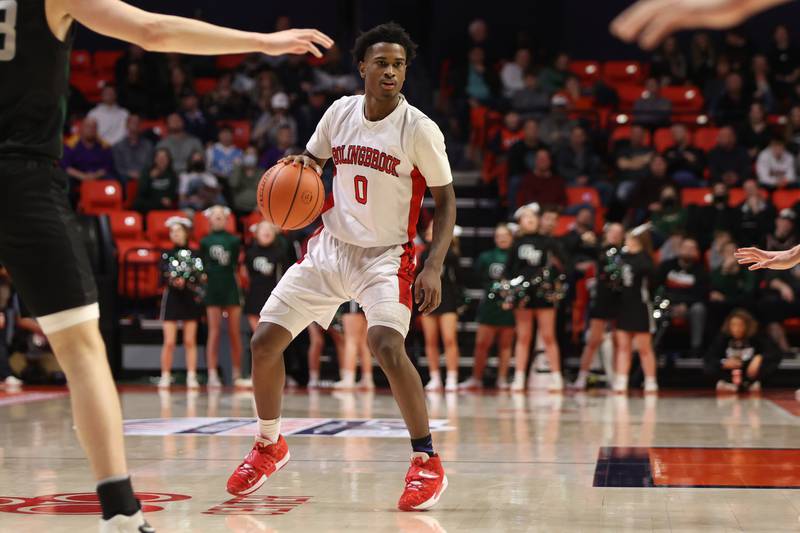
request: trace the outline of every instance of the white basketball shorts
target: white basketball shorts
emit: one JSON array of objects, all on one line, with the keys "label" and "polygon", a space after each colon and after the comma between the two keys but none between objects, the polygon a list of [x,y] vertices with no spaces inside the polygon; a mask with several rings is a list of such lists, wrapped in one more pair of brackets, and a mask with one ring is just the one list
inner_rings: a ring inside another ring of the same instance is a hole
[{"label": "white basketball shorts", "polygon": [[380,325],[395,329],[405,337],[408,333],[412,302],[412,289],[416,268],[413,244],[386,247],[364,248],[338,240],[322,228],[309,239],[306,253],[301,260],[289,268],[280,280],[262,309],[259,322],[271,322],[286,328],[294,338],[313,321],[327,330],[340,304],[354,300],[364,309],[369,327]]}]

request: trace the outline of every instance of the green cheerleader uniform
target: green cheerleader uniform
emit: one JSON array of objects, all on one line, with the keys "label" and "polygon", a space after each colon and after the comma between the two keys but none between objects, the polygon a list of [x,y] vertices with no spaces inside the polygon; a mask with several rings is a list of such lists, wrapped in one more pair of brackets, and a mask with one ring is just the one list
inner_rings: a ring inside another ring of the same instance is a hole
[{"label": "green cheerleader uniform", "polygon": [[[487,294],[493,283],[503,279],[504,269],[508,256],[509,251],[496,248],[480,254],[475,265],[480,280]],[[490,300],[484,296],[478,308],[477,315],[477,322],[484,325],[500,327],[508,327],[515,325],[513,310],[503,310],[498,300]]]},{"label": "green cheerleader uniform", "polygon": [[240,238],[222,230],[213,232],[201,240],[201,252],[207,275],[207,282],[205,300],[206,306],[234,306],[241,305],[241,297],[235,274],[238,263],[241,243]]}]

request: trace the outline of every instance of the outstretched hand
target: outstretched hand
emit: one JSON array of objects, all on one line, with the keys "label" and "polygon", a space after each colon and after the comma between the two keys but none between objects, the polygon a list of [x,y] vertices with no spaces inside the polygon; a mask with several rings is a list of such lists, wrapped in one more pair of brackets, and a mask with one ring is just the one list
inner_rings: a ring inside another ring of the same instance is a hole
[{"label": "outstretched hand", "polygon": [[797,251],[794,249],[783,251],[767,251],[752,247],[737,249],[734,255],[740,265],[749,265],[749,270],[769,269],[776,270],[786,270],[792,268],[800,262]]},{"label": "outstretched hand", "polygon": [[269,55],[296,54],[312,53],[316,57],[321,58],[323,54],[319,49],[317,45],[327,48],[333,46],[334,42],[329,36],[315,29],[290,29],[287,30],[264,35],[264,43],[263,52]]},{"label": "outstretched hand", "polygon": [[415,303],[419,305],[419,311],[424,315],[428,315],[440,306],[441,300],[441,272],[433,268],[426,266],[422,270],[417,277],[414,286],[414,295]]}]

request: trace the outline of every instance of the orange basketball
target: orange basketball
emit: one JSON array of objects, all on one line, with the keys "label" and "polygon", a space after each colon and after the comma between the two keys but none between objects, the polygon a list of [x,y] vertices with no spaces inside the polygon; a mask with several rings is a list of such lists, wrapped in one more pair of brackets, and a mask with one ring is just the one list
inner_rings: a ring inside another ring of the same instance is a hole
[{"label": "orange basketball", "polygon": [[324,201],[324,187],[318,175],[310,168],[304,168],[299,164],[289,164],[279,163],[266,171],[259,183],[257,190],[257,201],[258,207],[264,218],[268,221],[279,226],[285,230],[294,230],[302,228],[313,222],[319,215],[322,209]]}]

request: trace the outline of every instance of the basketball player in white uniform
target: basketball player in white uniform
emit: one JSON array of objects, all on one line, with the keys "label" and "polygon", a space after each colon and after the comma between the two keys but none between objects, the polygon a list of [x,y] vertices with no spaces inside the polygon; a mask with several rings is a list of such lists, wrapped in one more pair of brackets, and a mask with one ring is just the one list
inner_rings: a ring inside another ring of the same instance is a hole
[{"label": "basketball player in white uniform", "polygon": [[[397,506],[402,510],[424,510],[433,506],[446,488],[447,480],[439,457],[433,450],[422,383],[403,346],[411,315],[412,297],[424,314],[439,306],[441,269],[455,224],[455,197],[443,136],[435,124],[400,95],[408,63],[413,57],[416,46],[402,28],[392,23],[375,27],[358,38],[354,50],[365,85],[365,95],[344,97],[335,102],[323,116],[303,155],[287,158],[294,164],[309,166],[319,171],[330,158],[336,167],[332,194],[326,201],[322,215],[323,227],[309,240],[306,256],[286,272],[264,306],[257,329],[251,341],[254,391],[259,419],[259,432],[253,449],[229,479],[227,489],[235,496],[252,493],[289,460],[288,448],[280,432],[281,399],[285,376],[282,351],[312,320],[327,328],[340,304],[355,299],[366,312],[369,346],[386,374],[410,434],[413,453],[405,488]],[[435,200],[434,235],[430,254],[414,285],[415,261],[412,242],[415,235],[417,219],[426,186]]]}]

